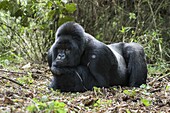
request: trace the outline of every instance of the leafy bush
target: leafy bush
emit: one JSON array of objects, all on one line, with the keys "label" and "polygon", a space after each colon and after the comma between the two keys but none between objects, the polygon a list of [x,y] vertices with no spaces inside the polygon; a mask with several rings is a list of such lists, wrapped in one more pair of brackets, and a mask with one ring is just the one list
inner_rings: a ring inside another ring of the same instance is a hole
[{"label": "leafy bush", "polygon": [[0,47],[3,51],[1,52],[13,50],[11,51],[17,55],[25,56],[24,57],[25,60],[30,60],[38,63],[44,61],[46,56],[47,51],[54,41],[54,36],[57,28],[62,24],[67,21],[70,21],[74,20],[73,16],[69,15],[72,14],[76,9],[76,5],[73,3],[66,3],[61,0],[55,0],[57,1],[49,0],[43,0],[39,1],[35,0],[29,0],[25,1],[21,0],[2,0],[0,3],[0,17],[1,15],[0,22],[0,29],[2,32],[0,35],[2,37],[0,40]]}]

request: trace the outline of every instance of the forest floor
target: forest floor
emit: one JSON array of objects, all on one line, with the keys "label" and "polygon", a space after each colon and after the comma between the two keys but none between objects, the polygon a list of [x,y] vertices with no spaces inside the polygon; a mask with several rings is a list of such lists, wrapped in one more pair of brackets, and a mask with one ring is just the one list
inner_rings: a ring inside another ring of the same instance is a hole
[{"label": "forest floor", "polygon": [[48,89],[47,87],[50,83],[51,78],[52,76],[49,70],[47,65],[28,64],[23,66],[17,65],[15,67],[8,69],[1,66],[0,69],[0,113],[26,113],[30,112],[37,113],[66,113],[64,112],[73,113],[78,113],[76,112],[83,113],[170,113],[170,69],[168,69],[162,73],[154,72],[150,73],[147,81],[147,85],[143,85],[139,88],[121,87],[117,86],[109,88],[96,88],[95,86],[93,91],[89,91],[82,93],[62,93],[58,91],[53,91]]}]

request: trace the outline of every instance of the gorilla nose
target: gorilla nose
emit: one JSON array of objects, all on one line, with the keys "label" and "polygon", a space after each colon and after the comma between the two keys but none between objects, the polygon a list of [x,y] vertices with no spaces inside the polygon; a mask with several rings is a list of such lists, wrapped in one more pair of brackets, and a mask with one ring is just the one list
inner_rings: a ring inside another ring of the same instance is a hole
[{"label": "gorilla nose", "polygon": [[66,57],[64,56],[66,55],[63,54],[59,55],[61,58]]},{"label": "gorilla nose", "polygon": [[63,60],[64,58],[65,60],[65,54],[58,54],[57,59]]}]

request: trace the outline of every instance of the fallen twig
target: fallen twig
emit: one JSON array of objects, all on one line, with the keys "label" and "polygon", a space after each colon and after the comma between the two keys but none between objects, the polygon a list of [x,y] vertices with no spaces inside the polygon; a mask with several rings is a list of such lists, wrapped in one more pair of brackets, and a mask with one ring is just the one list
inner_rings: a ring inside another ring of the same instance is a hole
[{"label": "fallen twig", "polygon": [[27,87],[22,84],[11,79],[0,75],[1,78],[4,79],[8,80],[18,85],[24,87],[22,88],[28,89],[28,87]]},{"label": "fallen twig", "polygon": [[86,110],[84,108],[80,108],[80,107],[70,103],[65,101],[64,103],[71,108],[77,109],[79,111],[81,110],[84,111]]},{"label": "fallen twig", "polygon": [[168,73],[159,77],[157,77],[153,80],[148,83],[149,84],[151,84],[151,86],[154,82],[159,80],[168,76],[170,76],[170,73]]},{"label": "fallen twig", "polygon": [[14,74],[13,73],[20,74],[24,75],[22,74],[27,75],[30,73],[33,74],[40,75],[49,79],[51,79],[47,76],[42,75],[42,72],[36,71],[38,72],[20,72],[12,71],[1,69],[0,68],[0,72],[10,73]]}]

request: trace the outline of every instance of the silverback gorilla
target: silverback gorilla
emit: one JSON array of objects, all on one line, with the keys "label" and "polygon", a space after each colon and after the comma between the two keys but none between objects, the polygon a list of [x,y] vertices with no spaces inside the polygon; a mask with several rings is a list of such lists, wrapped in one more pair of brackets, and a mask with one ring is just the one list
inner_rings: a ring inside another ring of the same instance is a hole
[{"label": "silverback gorilla", "polygon": [[124,86],[137,87],[141,85],[146,83],[147,73],[147,68],[146,64],[144,51],[142,46],[136,43],[123,43],[123,42],[107,45],[97,40],[92,36],[84,31],[84,30],[78,23],[72,22],[67,22],[59,27],[56,33],[56,38],[54,43],[48,52],[48,63],[50,68],[53,75],[52,82],[49,87],[55,90],[58,89],[64,92],[82,92],[88,90],[92,90],[93,86],[100,87],[107,87],[117,85]]}]

